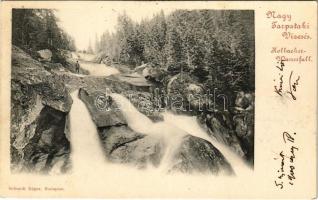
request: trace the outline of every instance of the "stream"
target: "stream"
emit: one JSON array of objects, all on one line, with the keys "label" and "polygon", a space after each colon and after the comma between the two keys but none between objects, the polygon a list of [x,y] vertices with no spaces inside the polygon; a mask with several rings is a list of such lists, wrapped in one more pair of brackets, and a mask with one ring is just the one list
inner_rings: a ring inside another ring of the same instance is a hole
[{"label": "stream", "polygon": [[[113,93],[110,95],[115,102],[119,105],[120,109],[128,123],[128,126],[136,132],[159,137],[164,140],[167,145],[167,147],[159,167],[159,171],[166,172],[170,165],[172,157],[182,140],[182,137],[189,133],[194,136],[199,137],[208,141],[214,145],[224,156],[231,165],[236,175],[240,175],[252,172],[251,171],[247,164],[228,147],[211,138],[200,126],[196,120],[196,117],[177,115],[167,112],[163,113],[164,119],[162,122],[153,122],[146,116],[138,111],[127,98],[119,94]],[[98,134],[97,129],[92,119],[88,110],[83,102],[78,98],[78,90],[71,94],[73,100],[73,104],[70,112],[71,142],[72,150],[71,157],[74,171],[79,173],[81,171],[89,169],[94,170],[106,165],[106,159]],[[100,64],[85,62],[85,64],[81,63],[81,67],[87,69],[92,75],[107,76],[113,74],[120,73],[117,69]]]}]

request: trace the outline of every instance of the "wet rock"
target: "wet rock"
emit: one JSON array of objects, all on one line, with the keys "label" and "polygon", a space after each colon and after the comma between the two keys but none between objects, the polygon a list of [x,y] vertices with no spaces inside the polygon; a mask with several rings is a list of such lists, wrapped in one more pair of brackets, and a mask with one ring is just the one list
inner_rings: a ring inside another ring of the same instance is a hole
[{"label": "wet rock", "polygon": [[208,133],[209,133],[211,137],[215,138],[218,141],[228,146],[233,149],[236,153],[242,157],[246,157],[244,151],[241,146],[240,142],[237,136],[235,131],[234,131],[232,126],[232,122],[229,116],[229,113],[215,112],[215,113],[208,115],[206,120],[207,120]]},{"label": "wet rock", "polygon": [[135,132],[126,125],[122,125],[120,126],[115,126],[104,128],[99,128],[99,133],[103,146],[105,150],[106,156],[109,160],[116,163],[120,163],[127,164],[135,166],[139,168],[147,168],[148,165],[159,166],[162,155],[162,146],[158,138],[151,137],[151,136],[138,133]]},{"label": "wet rock", "polygon": [[234,174],[233,170],[231,166],[218,149],[217,149],[209,142],[203,139],[190,135],[186,135],[183,140],[180,146],[174,156],[173,165],[172,163],[171,171],[179,171],[185,173],[211,173],[216,175],[219,174],[224,174],[229,175]]},{"label": "wet rock", "polygon": [[235,131],[240,141],[245,154],[248,161],[252,164],[254,163],[254,100],[255,98],[254,93],[250,93],[241,91],[237,95],[235,100],[235,104],[236,106],[234,110],[234,114],[233,119]]},{"label": "wet rock", "polygon": [[27,167],[29,167],[29,171],[30,170],[33,172],[40,173],[44,171],[45,169],[45,168],[48,158],[49,155],[48,154],[40,153],[35,155],[31,158],[30,165]]},{"label": "wet rock", "polygon": [[85,104],[89,111],[91,115],[93,120],[97,127],[105,127],[126,124],[126,121],[124,117],[120,111],[118,105],[112,100],[110,96],[105,95],[103,92],[91,90],[83,89],[81,88],[79,91],[79,97]]}]

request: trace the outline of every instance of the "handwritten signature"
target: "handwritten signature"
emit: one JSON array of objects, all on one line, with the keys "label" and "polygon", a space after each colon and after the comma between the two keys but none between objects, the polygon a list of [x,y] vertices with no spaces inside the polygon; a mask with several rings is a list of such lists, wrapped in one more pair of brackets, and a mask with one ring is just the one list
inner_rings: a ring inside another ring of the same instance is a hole
[{"label": "handwritten signature", "polygon": [[284,71],[285,67],[284,60],[281,60],[278,66],[274,66],[279,70],[278,76],[278,80],[277,82],[275,78],[274,81],[278,83],[274,85],[274,92],[280,96],[283,97],[283,93],[285,92],[294,100],[296,100],[296,94],[298,87],[300,83],[300,76],[296,76],[298,77],[294,78],[294,73],[292,70],[289,74],[288,85],[286,90],[284,90]]},{"label": "handwritten signature", "polygon": [[289,184],[289,185],[293,186],[296,179],[296,175],[295,171],[296,169],[295,165],[296,157],[296,151],[299,151],[299,147],[295,146],[295,141],[296,131],[292,134],[291,134],[285,131],[282,135],[285,146],[286,144],[288,149],[288,152],[280,151],[278,158],[275,157],[274,160],[279,160],[280,165],[277,171],[277,175],[274,182],[275,186],[279,188],[279,189],[283,189],[285,187],[285,183]]}]

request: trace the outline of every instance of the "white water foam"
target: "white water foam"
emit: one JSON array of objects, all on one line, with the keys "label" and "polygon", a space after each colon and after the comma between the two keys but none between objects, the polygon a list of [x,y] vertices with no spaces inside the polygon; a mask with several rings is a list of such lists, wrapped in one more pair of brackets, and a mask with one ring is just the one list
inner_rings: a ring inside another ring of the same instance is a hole
[{"label": "white water foam", "polygon": [[242,158],[241,158],[236,154],[228,147],[209,136],[206,132],[198,123],[195,116],[176,115],[169,112],[165,112],[167,113],[164,113],[164,120],[168,123],[172,124],[189,133],[194,136],[199,137],[208,141],[221,152],[231,165],[236,174],[237,175],[251,173],[251,168],[246,164]]},{"label": "white water foam", "polygon": [[95,167],[99,167],[104,165],[106,159],[98,136],[97,129],[85,105],[78,97],[78,90],[71,94],[73,100],[73,104],[70,113],[70,128],[71,136],[70,134],[71,142],[71,159],[74,173],[90,170],[94,170]]},{"label": "white water foam", "polygon": [[105,64],[101,64],[90,62],[80,62],[80,66],[84,69],[89,71],[90,75],[95,76],[108,76],[113,74],[117,74],[120,73],[119,70],[113,67],[107,66]]}]

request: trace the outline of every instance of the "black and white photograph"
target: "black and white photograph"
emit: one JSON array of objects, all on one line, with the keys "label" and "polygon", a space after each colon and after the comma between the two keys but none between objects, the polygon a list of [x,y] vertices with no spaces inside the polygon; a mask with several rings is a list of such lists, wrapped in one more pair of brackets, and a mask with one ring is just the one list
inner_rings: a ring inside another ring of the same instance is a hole
[{"label": "black and white photograph", "polygon": [[163,9],[146,9],[142,12],[137,12],[133,9],[105,7],[84,11],[68,7],[64,9],[20,8],[12,9],[11,89],[10,158],[10,171],[15,174],[31,174],[57,176],[66,176],[70,174],[84,175],[91,173],[101,177],[105,173],[135,173],[142,177],[144,173],[162,176],[189,176],[234,177],[254,173],[255,62],[255,39],[254,10],[226,9],[181,9],[177,8]]}]

